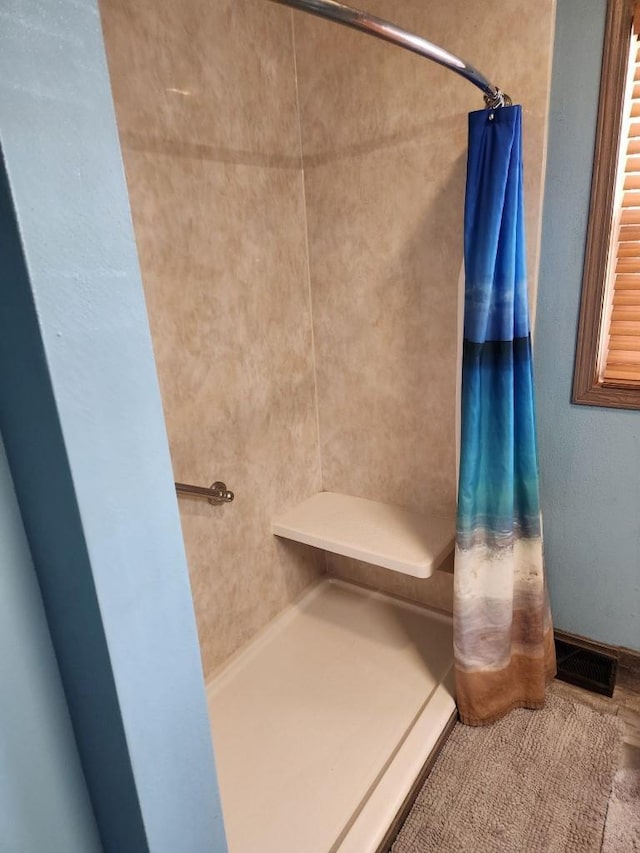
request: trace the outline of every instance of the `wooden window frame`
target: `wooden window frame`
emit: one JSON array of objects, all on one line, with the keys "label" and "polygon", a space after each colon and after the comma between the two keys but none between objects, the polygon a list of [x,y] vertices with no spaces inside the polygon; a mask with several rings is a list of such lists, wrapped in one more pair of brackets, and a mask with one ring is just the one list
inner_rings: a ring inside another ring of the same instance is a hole
[{"label": "wooden window frame", "polygon": [[599,111],[594,156],[590,206],[577,341],[572,400],[575,404],[631,409],[640,409],[640,387],[636,384],[619,381],[601,381],[598,374],[599,347],[602,334],[607,283],[607,266],[614,209],[615,184],[626,86],[630,44],[636,0],[608,0],[599,101]]}]

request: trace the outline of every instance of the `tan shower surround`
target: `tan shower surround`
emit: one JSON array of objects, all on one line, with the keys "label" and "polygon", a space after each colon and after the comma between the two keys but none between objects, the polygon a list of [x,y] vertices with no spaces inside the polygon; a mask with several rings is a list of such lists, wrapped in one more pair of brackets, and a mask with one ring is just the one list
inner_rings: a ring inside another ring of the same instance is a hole
[{"label": "tan shower surround", "polygon": [[179,504],[205,672],[207,676],[307,587],[325,568],[322,552],[274,539],[269,527],[275,513],[321,489],[306,244],[304,200],[290,12],[270,3],[253,0],[135,0],[102,0],[101,11],[137,242],[176,480],[204,486],[220,478],[237,494],[233,505],[213,507],[204,501],[181,498]]},{"label": "tan shower surround", "polygon": [[[455,502],[456,289],[461,257],[467,111],[481,107],[481,93],[448,71],[380,42],[262,0],[100,1],[121,142],[176,480],[204,485],[221,478],[237,493],[234,504],[215,508],[200,500],[179,500],[205,672],[207,677],[325,570],[324,553],[271,536],[271,517],[323,488],[420,508]],[[370,11],[396,20],[467,58],[523,103],[529,256],[534,274],[537,264],[553,13],[553,0],[492,2],[359,0]],[[329,571],[446,609],[451,608],[451,576],[443,572],[424,582],[329,555]]]},{"label": "tan shower surround", "polygon": [[[455,438],[457,286],[463,251],[463,214],[468,112],[483,107],[481,92],[446,69],[350,30],[295,12],[294,23],[305,176],[323,484],[324,489],[397,503],[419,510],[434,506],[455,507]],[[466,2],[458,0],[367,0],[366,8],[434,41],[473,63],[524,107],[526,221],[532,304],[537,274],[554,13],[553,0],[532,3],[521,0]],[[332,573],[448,610],[452,607],[452,575],[441,572],[423,581],[330,554],[327,566]]]}]

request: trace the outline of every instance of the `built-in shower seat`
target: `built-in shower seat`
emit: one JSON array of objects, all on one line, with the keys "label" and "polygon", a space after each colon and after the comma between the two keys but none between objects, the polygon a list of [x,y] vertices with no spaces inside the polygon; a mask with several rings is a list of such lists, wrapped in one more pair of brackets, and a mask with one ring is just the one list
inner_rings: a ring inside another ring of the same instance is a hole
[{"label": "built-in shower seat", "polygon": [[416,577],[427,578],[443,564],[453,551],[455,536],[455,522],[452,513],[430,511],[425,513],[420,513],[390,504],[332,492],[319,492],[275,519],[271,526],[275,535]]}]

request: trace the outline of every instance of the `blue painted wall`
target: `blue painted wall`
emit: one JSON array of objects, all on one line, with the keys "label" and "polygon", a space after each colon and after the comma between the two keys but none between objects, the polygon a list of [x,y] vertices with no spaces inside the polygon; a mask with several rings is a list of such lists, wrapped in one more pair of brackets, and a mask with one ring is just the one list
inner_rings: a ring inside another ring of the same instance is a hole
[{"label": "blue painted wall", "polygon": [[40,588],[86,782],[104,850],[120,853],[208,853],[226,850],[192,603],[166,436],[123,173],[96,0],[10,0],[0,9],[0,310],[0,427]]},{"label": "blue painted wall", "polygon": [[101,847],[80,763],[52,643],[3,445],[0,437],[0,722],[0,850],[39,853],[50,850],[68,853],[99,853]]},{"label": "blue painted wall", "polygon": [[570,401],[589,202],[606,4],[605,0],[558,0],[550,115],[549,138],[535,345],[535,357],[539,426],[542,501],[549,584],[556,627],[612,644],[640,650],[640,411],[625,411],[572,405]]}]

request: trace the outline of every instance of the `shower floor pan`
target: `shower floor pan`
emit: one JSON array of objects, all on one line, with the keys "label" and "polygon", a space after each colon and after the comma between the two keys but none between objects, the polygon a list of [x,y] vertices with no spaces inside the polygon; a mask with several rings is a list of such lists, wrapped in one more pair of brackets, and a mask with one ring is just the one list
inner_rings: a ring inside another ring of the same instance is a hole
[{"label": "shower floor pan", "polygon": [[230,853],[369,853],[377,850],[455,712],[451,618],[335,579],[325,579],[275,620],[206,686],[224,815]]}]

